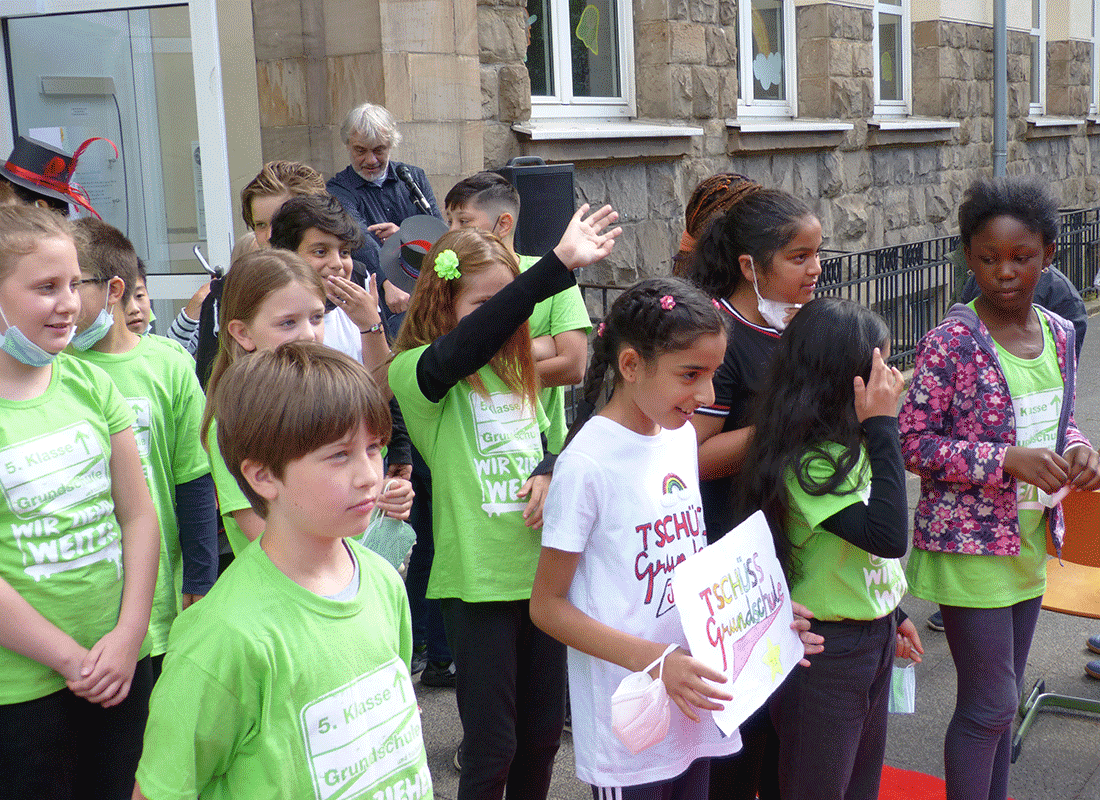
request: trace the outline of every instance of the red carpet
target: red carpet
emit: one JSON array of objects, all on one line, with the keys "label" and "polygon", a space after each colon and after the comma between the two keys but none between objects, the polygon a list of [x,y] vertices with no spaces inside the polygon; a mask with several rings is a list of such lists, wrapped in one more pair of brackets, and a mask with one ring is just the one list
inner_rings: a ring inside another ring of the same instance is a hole
[{"label": "red carpet", "polygon": [[894,768],[884,764],[880,789],[879,800],[945,800],[945,785],[942,779],[922,773]]}]

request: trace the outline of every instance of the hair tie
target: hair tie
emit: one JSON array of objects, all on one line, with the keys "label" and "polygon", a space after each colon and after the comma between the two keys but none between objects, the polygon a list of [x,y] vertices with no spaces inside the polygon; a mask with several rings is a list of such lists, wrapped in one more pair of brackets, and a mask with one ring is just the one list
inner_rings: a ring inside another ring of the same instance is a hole
[{"label": "hair tie", "polygon": [[596,332],[596,336],[602,338],[604,334],[605,328],[606,327],[604,322],[600,322],[597,327]]},{"label": "hair tie", "polygon": [[676,306],[676,299],[671,295],[665,295],[660,298],[661,308],[666,311],[672,311]]},{"label": "hair tie", "polygon": [[437,275],[444,280],[453,280],[461,277],[461,273],[458,268],[459,264],[459,260],[455,252],[451,249],[446,249],[437,254],[434,264],[434,269]]},{"label": "hair tie", "polygon": [[696,241],[694,237],[689,232],[685,230],[681,237],[679,248],[679,253],[689,253],[695,249]]}]

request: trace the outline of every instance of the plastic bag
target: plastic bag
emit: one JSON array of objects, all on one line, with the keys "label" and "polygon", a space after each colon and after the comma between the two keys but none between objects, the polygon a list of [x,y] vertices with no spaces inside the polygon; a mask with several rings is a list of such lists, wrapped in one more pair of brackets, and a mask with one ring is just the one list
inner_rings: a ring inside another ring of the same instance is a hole
[{"label": "plastic bag", "polygon": [[911,663],[901,667],[895,665],[892,671],[889,704],[889,713],[910,714],[915,713],[915,666]]},{"label": "plastic bag", "polygon": [[[379,508],[375,507],[366,531],[357,539],[363,546],[384,558],[404,577],[405,571],[405,562],[416,540],[416,533],[407,522],[390,517]],[[389,488],[388,483],[383,492]]]}]

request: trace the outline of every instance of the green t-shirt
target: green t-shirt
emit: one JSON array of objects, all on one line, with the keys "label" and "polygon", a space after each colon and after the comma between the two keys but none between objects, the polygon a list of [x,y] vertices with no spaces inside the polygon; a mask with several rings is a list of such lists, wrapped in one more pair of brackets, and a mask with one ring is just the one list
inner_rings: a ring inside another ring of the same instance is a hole
[{"label": "green t-shirt", "polygon": [[488,392],[488,399],[477,393],[465,379],[454,386],[440,402],[432,403],[421,393],[416,377],[416,365],[425,346],[397,354],[390,366],[389,382],[401,407],[411,439],[432,472],[432,506],[435,555],[427,592],[428,598],[460,598],[468,602],[504,601],[529,599],[540,550],[540,532],[526,527],[521,514],[527,502],[516,494],[543,457],[540,432],[547,424],[540,402],[534,409],[510,392],[488,365],[478,372]]},{"label": "green t-shirt", "polygon": [[[1004,607],[1042,595],[1045,591],[1046,529],[1044,498],[1049,497],[1032,485],[1017,480],[1017,500],[1021,550],[1017,556],[982,556],[960,553],[928,552],[915,547],[906,568],[913,595],[946,605],[980,608]],[[1043,321],[1043,353],[1034,359],[1020,359],[996,344],[998,358],[1011,395],[1016,426],[1016,441],[1019,446],[1055,449],[1064,385],[1058,363],[1052,329]]]},{"label": "green t-shirt", "polygon": [[161,533],[160,559],[150,621],[149,635],[153,656],[166,651],[169,628],[181,609],[183,566],[175,506],[175,487],[209,473],[209,460],[199,440],[204,397],[195,372],[193,359],[178,343],[157,335],[143,336],[135,348],[124,354],[110,354],[93,351],[72,352],[73,357],[95,364],[108,373],[135,415],[134,431],[145,477],[156,509]]},{"label": "green t-shirt", "polygon": [[[825,621],[878,619],[893,611],[906,592],[906,581],[899,560],[875,556],[823,528],[821,523],[853,503],[866,503],[870,495],[870,467],[865,451],[861,451],[857,463],[836,492],[819,497],[809,495],[803,490],[791,471],[786,478],[791,510],[787,520],[788,536],[795,548],[794,555],[801,567],[801,576],[791,588],[792,599],[807,606],[817,619]],[[817,458],[809,462],[809,474],[812,479],[823,480],[831,474],[831,469],[824,460]],[[840,444],[826,443],[825,448],[834,456],[841,452]]]},{"label": "green t-shirt", "polygon": [[[102,370],[61,353],[53,363],[50,384],[39,397],[24,401],[0,400],[0,552],[0,575],[41,614],[87,649],[117,624],[123,585],[121,530],[114,513],[110,468],[110,436],[131,427],[134,416],[109,377]],[[0,646],[0,705],[39,698],[65,688],[63,676],[46,666]]]},{"label": "green t-shirt", "polygon": [[[534,338],[547,335],[554,336],[570,330],[581,330],[587,335],[591,329],[591,321],[579,287],[575,285],[537,304],[529,320],[530,336]],[[540,393],[540,399],[549,421],[549,428],[546,432],[549,452],[556,453],[561,451],[567,432],[565,412],[565,386],[556,386],[543,389]],[[518,256],[521,271],[525,271],[539,261],[536,256]]]},{"label": "green t-shirt", "polygon": [[233,512],[252,508],[251,503],[229,470],[220,452],[217,440],[217,427],[216,420],[212,418],[207,437],[210,470],[215,484],[220,514],[228,541],[235,556],[239,555],[250,543],[233,516]]},{"label": "green t-shirt", "polygon": [[421,732],[421,721],[408,667],[412,649],[410,616],[403,584],[391,565],[353,542],[348,545],[359,565],[359,592],[348,602],[321,597],[298,585],[276,568],[257,541],[241,552],[207,596],[181,614],[173,627],[162,673],[153,692],[137,780],[144,794],[153,800],[289,799],[432,798],[432,789]]}]

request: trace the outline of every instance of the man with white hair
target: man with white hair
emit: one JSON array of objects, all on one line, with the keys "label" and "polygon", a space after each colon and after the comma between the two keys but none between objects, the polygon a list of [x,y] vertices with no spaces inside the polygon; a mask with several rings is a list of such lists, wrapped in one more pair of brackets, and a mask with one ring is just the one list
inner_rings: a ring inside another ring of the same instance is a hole
[{"label": "man with white hair", "polygon": [[350,165],[327,182],[328,190],[341,201],[347,211],[360,220],[367,229],[381,241],[396,232],[404,218],[425,212],[416,206],[409,186],[398,177],[399,167],[407,166],[410,177],[424,195],[433,215],[442,218],[425,172],[418,167],[389,160],[391,151],[400,144],[401,135],[390,112],[382,106],[365,103],[349,111],[341,128],[341,137],[348,150]]},{"label": "man with white hair", "polygon": [[[350,165],[327,181],[328,190],[361,225],[381,243],[397,230],[405,218],[425,212],[415,204],[409,182],[416,185],[429,206],[432,215],[442,218],[425,172],[419,167],[390,160],[391,151],[400,144],[401,134],[392,115],[382,106],[365,103],[354,108],[347,114],[341,127],[341,138],[348,150]],[[383,289],[388,310],[396,314],[406,310],[409,296],[379,274],[379,284]],[[408,169],[404,181],[399,175]]]}]

